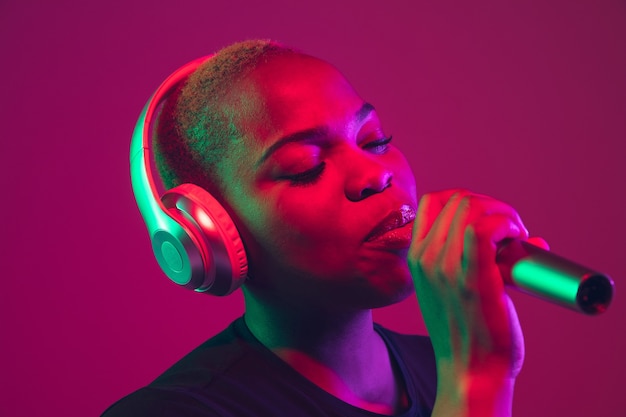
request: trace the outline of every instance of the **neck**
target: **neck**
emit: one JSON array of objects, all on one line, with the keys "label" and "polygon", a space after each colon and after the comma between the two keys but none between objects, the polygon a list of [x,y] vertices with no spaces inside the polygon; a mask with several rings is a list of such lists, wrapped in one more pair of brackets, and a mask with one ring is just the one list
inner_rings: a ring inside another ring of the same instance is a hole
[{"label": "neck", "polygon": [[355,406],[383,414],[392,414],[404,407],[403,385],[399,379],[385,344],[374,328],[371,310],[340,310],[319,306],[313,309],[305,306],[288,303],[280,303],[275,300],[266,303],[262,298],[245,291],[246,312],[245,321],[252,334],[263,344],[303,376],[331,394]]}]

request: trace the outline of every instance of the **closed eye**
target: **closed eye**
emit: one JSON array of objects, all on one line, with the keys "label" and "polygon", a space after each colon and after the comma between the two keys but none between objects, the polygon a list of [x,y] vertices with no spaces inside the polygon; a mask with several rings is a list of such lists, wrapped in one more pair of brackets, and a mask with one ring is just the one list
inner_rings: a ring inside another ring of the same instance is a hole
[{"label": "closed eye", "polygon": [[366,149],[376,154],[383,154],[390,148],[388,146],[392,139],[391,135],[388,137],[374,140],[363,145],[363,149]]},{"label": "closed eye", "polygon": [[289,180],[292,185],[299,186],[304,186],[314,184],[320,177],[325,168],[326,164],[325,162],[321,162],[321,163],[312,168],[302,172],[295,174],[286,175],[281,178]]}]

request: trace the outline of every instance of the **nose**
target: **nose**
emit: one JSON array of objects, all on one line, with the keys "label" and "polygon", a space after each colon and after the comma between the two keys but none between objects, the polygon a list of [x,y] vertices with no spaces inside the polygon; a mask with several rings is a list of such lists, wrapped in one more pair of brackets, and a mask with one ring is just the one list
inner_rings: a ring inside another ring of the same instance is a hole
[{"label": "nose", "polygon": [[393,175],[392,171],[371,156],[361,156],[354,159],[346,166],[347,170],[346,187],[346,195],[349,200],[354,202],[362,200],[370,196],[381,192],[390,186],[392,181]]}]

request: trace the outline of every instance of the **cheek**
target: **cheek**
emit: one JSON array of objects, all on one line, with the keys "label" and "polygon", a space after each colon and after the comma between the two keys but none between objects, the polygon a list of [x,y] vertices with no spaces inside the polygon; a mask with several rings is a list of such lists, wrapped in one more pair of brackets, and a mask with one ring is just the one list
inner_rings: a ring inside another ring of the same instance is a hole
[{"label": "cheek", "polygon": [[289,243],[295,246],[314,246],[329,242],[340,237],[336,232],[338,219],[337,214],[341,206],[338,202],[327,193],[313,192],[311,187],[303,187],[301,192],[292,192],[277,199],[273,223],[275,228],[279,230],[280,235],[286,239],[285,243]]},{"label": "cheek", "polygon": [[396,149],[396,150],[390,159],[390,165],[394,173],[394,183],[407,193],[414,199],[415,203],[417,202],[417,197],[416,180],[408,161],[400,151]]},{"label": "cheek", "polygon": [[317,276],[333,276],[346,274],[350,265],[355,266],[353,261],[358,251],[360,239],[360,230],[344,215],[342,199],[337,190],[319,183],[312,187],[292,188],[276,198],[269,225],[270,239],[278,262],[296,270]]}]

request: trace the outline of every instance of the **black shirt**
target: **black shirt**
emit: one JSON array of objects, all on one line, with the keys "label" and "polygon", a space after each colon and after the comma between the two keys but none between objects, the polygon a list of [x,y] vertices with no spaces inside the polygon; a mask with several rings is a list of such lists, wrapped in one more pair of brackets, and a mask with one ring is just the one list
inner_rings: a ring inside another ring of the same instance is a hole
[{"label": "black shirt", "polygon": [[[223,417],[264,416],[331,417],[372,417],[378,414],[353,406],[335,397],[317,386],[301,375],[263,345],[252,335],[241,316],[220,333],[204,343],[183,358],[149,385],[121,399],[104,412],[103,417],[203,417],[218,416]],[[436,393],[436,368],[432,347],[429,337],[399,334],[374,324],[376,331],[382,336],[399,370],[405,384],[409,405],[405,411],[398,415],[404,417],[427,417],[431,415]]]}]

